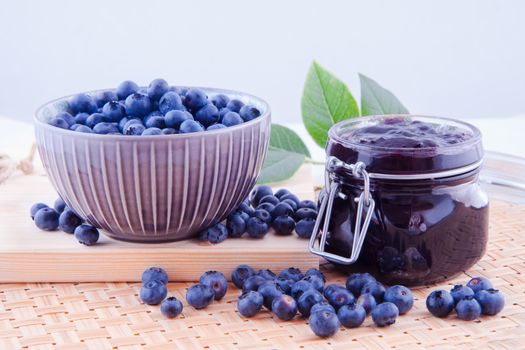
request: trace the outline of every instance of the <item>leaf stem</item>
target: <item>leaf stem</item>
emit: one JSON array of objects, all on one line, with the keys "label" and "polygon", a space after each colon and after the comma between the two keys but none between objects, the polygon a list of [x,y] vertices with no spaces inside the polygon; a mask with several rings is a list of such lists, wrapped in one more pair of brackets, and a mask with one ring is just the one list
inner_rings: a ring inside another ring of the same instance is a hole
[{"label": "leaf stem", "polygon": [[316,165],[325,165],[325,163],[321,161],[314,160],[310,158],[306,157],[304,161],[304,163]]}]

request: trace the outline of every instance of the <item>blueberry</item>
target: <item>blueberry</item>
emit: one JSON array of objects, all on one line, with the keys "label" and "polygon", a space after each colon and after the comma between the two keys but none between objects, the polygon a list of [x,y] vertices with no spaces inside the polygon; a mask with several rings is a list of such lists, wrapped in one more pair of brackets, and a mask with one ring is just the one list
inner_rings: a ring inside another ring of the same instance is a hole
[{"label": "blueberry", "polygon": [[97,133],[98,134],[111,134],[117,132],[119,132],[118,127],[118,126],[112,123],[106,122],[102,122],[97,124],[93,127],[93,132]]},{"label": "blueberry", "polygon": [[385,288],[381,283],[377,281],[372,281],[374,282],[369,282],[363,286],[363,287],[360,294],[368,293],[372,294],[378,303],[383,301],[384,294],[385,292]]},{"label": "blueberry", "polygon": [[142,273],[141,280],[143,284],[145,284],[149,282],[154,280],[162,282],[163,284],[167,284],[168,282],[168,276],[167,272],[163,269],[159,267],[149,267]]},{"label": "blueberry", "polygon": [[272,191],[271,187],[265,185],[261,185],[253,188],[249,195],[249,199],[251,204],[253,207],[257,207],[259,204],[260,200],[264,197],[268,195],[273,195],[273,191]]},{"label": "blueberry", "polygon": [[429,294],[426,300],[426,306],[429,312],[433,315],[437,317],[444,317],[448,316],[453,309],[455,304],[452,295],[448,291],[442,290],[435,290]]},{"label": "blueberry", "polygon": [[260,116],[261,115],[261,111],[254,107],[255,106],[243,105],[239,111],[239,114],[244,121],[246,122],[256,118]]},{"label": "blueberry", "polygon": [[69,100],[69,105],[71,110],[75,114],[82,112],[89,113],[93,113],[97,111],[97,105],[91,96],[84,94],[77,94]]},{"label": "blueberry", "polygon": [[76,132],[89,133],[93,133],[93,130],[90,128],[84,125],[81,125],[75,129]]},{"label": "blueberry", "polygon": [[298,309],[296,300],[289,295],[281,294],[273,299],[271,307],[272,312],[281,320],[288,321],[294,318],[297,313]]},{"label": "blueberry", "polygon": [[270,225],[272,222],[272,218],[270,214],[266,210],[260,209],[258,209],[253,212],[252,217],[254,217],[259,219],[263,221],[267,224]]},{"label": "blueberry", "polygon": [[467,283],[467,287],[470,287],[473,291],[475,293],[481,290],[485,290],[488,289],[493,288],[491,281],[484,277],[474,277]]},{"label": "blueberry", "polygon": [[332,294],[336,291],[340,289],[345,289],[345,288],[339,285],[335,284],[330,284],[323,289],[323,294],[327,300],[328,299],[329,299]]},{"label": "blueberry", "polygon": [[467,321],[471,321],[476,319],[480,317],[481,313],[481,307],[477,300],[472,296],[466,296],[456,304],[456,312],[459,319]]},{"label": "blueberry", "polygon": [[299,209],[306,208],[308,208],[317,211],[317,206],[313,201],[309,200],[303,200],[299,203],[298,207]]},{"label": "blueberry", "polygon": [[55,118],[50,119],[47,123],[52,126],[64,129],[69,129],[69,125],[64,119],[55,117]]},{"label": "blueberry", "polygon": [[293,216],[294,212],[292,207],[289,204],[281,202],[274,207],[274,209],[271,214],[274,219],[280,216]]},{"label": "blueberry", "polygon": [[210,227],[207,229],[201,232],[201,234],[200,234],[202,238],[207,240],[211,243],[215,244],[223,242],[228,236],[228,231],[224,225],[220,223],[219,223],[214,226]]},{"label": "blueberry", "polygon": [[326,280],[326,279],[323,273],[317,269],[315,268],[310,268],[305,272],[304,277],[313,276],[311,275],[319,277],[323,282],[323,284]]},{"label": "blueberry", "polygon": [[396,305],[390,302],[385,302],[378,305],[373,309],[371,313],[372,319],[375,324],[380,327],[388,326],[394,324],[399,314],[399,311]]},{"label": "blueberry", "polygon": [[99,233],[97,229],[93,226],[85,224],[82,224],[75,229],[74,233],[75,237],[78,241],[80,243],[84,245],[89,246],[93,245],[98,241],[99,237]]},{"label": "blueberry", "polygon": [[408,312],[412,307],[414,302],[412,292],[406,287],[399,285],[395,285],[386,289],[384,296],[384,301],[394,303],[398,307],[399,313],[402,315]]},{"label": "blueberry", "polygon": [[237,125],[244,123],[242,119],[237,113],[229,111],[231,112],[226,113],[222,119],[221,118],[221,123],[227,127],[229,127]]},{"label": "blueberry", "polygon": [[261,269],[255,274],[258,276],[260,276],[264,278],[269,281],[274,281],[277,277],[275,273],[269,269]]},{"label": "blueberry", "polygon": [[165,284],[160,281],[152,280],[142,285],[139,295],[141,300],[146,304],[151,305],[157,305],[161,303],[167,295],[167,289]]},{"label": "blueberry", "polygon": [[148,128],[143,131],[141,135],[144,136],[161,135],[162,132],[161,129],[153,127],[152,128]]},{"label": "blueberry", "polygon": [[205,92],[199,89],[189,89],[185,96],[184,105],[190,110],[196,112],[207,104],[207,97]]},{"label": "blueberry", "polygon": [[62,213],[65,209],[67,206],[63,199],[59,197],[59,198],[56,199],[54,203],[54,208],[58,213]]},{"label": "blueberry", "polygon": [[143,134],[146,130],[145,126],[140,123],[134,122],[132,121],[134,120],[130,120],[125,126],[123,130],[123,134],[126,135],[133,135],[138,136]]},{"label": "blueberry", "polygon": [[337,314],[340,322],[344,327],[349,328],[356,328],[360,326],[364,321],[366,317],[367,313],[363,307],[354,303],[350,303],[352,304],[344,305],[338,310]]},{"label": "blueberry", "polygon": [[230,214],[227,219],[226,225],[229,230],[229,236],[232,237],[237,238],[242,236],[246,231],[246,222],[243,218],[239,212],[235,212],[231,214]]},{"label": "blueberry", "polygon": [[280,277],[275,280],[276,285],[278,285],[281,290],[286,294],[291,294],[291,290],[293,285],[295,282],[294,280]]},{"label": "blueberry", "polygon": [[313,220],[317,219],[317,211],[314,210],[309,208],[301,208],[296,211],[294,216],[296,221],[299,221],[306,218],[315,219]]},{"label": "blueberry", "polygon": [[223,298],[227,291],[228,287],[227,281],[225,277],[221,272],[215,271],[207,271],[200,277],[199,282],[201,284],[206,285],[212,288],[214,292],[214,296],[215,300],[219,300]]},{"label": "blueberry", "polygon": [[288,235],[292,234],[294,230],[296,225],[294,219],[287,215],[282,215],[277,217],[276,217],[273,222],[272,226],[275,230],[277,234],[282,235]]},{"label": "blueberry", "polygon": [[255,275],[248,277],[244,282],[242,288],[242,292],[245,293],[249,291],[257,291],[260,286],[268,281],[268,280],[262,277],[257,275]]},{"label": "blueberry", "polygon": [[54,209],[47,207],[45,207],[38,210],[35,215],[34,218],[35,225],[40,229],[46,231],[53,231],[57,229],[59,225],[59,213]]},{"label": "blueberry", "polygon": [[233,112],[238,113],[244,104],[243,102],[237,99],[232,99],[227,103],[226,108]]},{"label": "blueberry", "polygon": [[294,211],[295,212],[298,208],[296,202],[292,201],[294,200],[288,199],[286,199],[281,202],[284,203],[285,203],[291,206]]},{"label": "blueberry", "polygon": [[256,209],[258,210],[260,209],[265,210],[269,213],[271,213],[273,210],[275,206],[271,204],[266,202],[267,203],[262,203],[257,206]]},{"label": "blueberry", "polygon": [[450,293],[452,296],[454,300],[455,304],[456,304],[462,299],[467,296],[474,296],[474,291],[469,287],[465,286],[461,284],[457,284],[451,289]]},{"label": "blueberry", "polygon": [[168,297],[161,303],[160,308],[161,312],[165,317],[170,318],[174,318],[181,314],[183,309],[183,305],[181,301],[174,297]]},{"label": "blueberry", "polygon": [[280,197],[281,202],[282,202],[287,199],[289,199],[295,202],[298,208],[300,202],[299,198],[295,195],[291,193],[289,193]]},{"label": "blueberry", "polygon": [[76,228],[80,225],[81,225],[83,220],[75,213],[70,209],[67,208],[60,214],[59,219],[59,229],[64,232],[68,233],[73,234]]},{"label": "blueberry", "polygon": [[110,101],[105,104],[102,109],[102,113],[112,122],[118,122],[123,118],[126,116],[126,110],[125,108],[120,102],[116,101]]},{"label": "blueberry", "polygon": [[319,292],[323,292],[324,288],[324,280],[320,277],[314,274],[306,276],[301,279],[311,284],[312,288],[313,288],[319,291]]},{"label": "blueberry", "polygon": [[336,312],[334,308],[329,302],[325,301],[321,301],[320,303],[314,304],[310,310],[310,314],[313,314],[314,312],[321,311],[327,311]]},{"label": "blueberry", "polygon": [[165,121],[164,117],[160,116],[153,116],[149,118],[148,119],[145,123],[146,128],[157,128],[162,129],[166,127]]},{"label": "blueberry", "polygon": [[101,113],[93,113],[87,118],[86,122],[86,126],[90,127],[92,129],[98,124],[104,122],[111,122],[111,121],[108,117]]},{"label": "blueberry", "polygon": [[179,129],[182,123],[187,120],[193,120],[193,117],[190,112],[178,110],[171,110],[166,113],[165,118],[165,122],[166,126],[172,128]]},{"label": "blueberry", "polygon": [[300,238],[306,238],[306,239],[310,238],[312,234],[315,227],[316,220],[315,219],[307,218],[308,219],[303,219],[297,222],[296,224],[295,231]]},{"label": "blueberry", "polygon": [[323,297],[317,290],[310,288],[303,293],[297,300],[298,304],[298,310],[304,317],[308,317],[310,314],[310,310],[312,306],[323,301]]},{"label": "blueberry", "polygon": [[190,133],[204,131],[204,129],[201,124],[193,120],[185,120],[180,126],[180,132],[183,133]]},{"label": "blueberry", "polygon": [[168,135],[177,134],[177,130],[176,130],[172,128],[165,128],[161,130],[161,134],[164,135]]},{"label": "blueberry", "polygon": [[186,300],[188,304],[192,306],[196,309],[202,309],[206,307],[211,304],[214,298],[214,290],[210,287],[206,285],[200,284],[196,284],[189,288],[186,293]]},{"label": "blueberry", "polygon": [[209,131],[215,130],[222,129],[226,128],[226,126],[222,124],[218,123],[216,123],[214,124],[209,126],[206,130]]},{"label": "blueberry", "polygon": [[199,121],[201,124],[207,127],[219,121],[219,112],[217,108],[212,104],[207,104],[198,110],[195,115],[195,120]]},{"label": "blueberry", "polygon": [[308,290],[313,289],[311,283],[305,280],[300,280],[292,285],[291,294],[292,298],[299,299],[302,294]]},{"label": "blueberry", "polygon": [[60,112],[54,117],[57,118],[62,119],[66,121],[68,124],[70,126],[76,123],[75,119],[70,113],[66,112]]},{"label": "blueberry", "polygon": [[227,108],[221,108],[219,111],[219,119],[222,123],[222,121],[224,117],[227,113],[232,112],[232,111]]},{"label": "blueberry", "polygon": [[211,99],[212,104],[219,110],[225,107],[230,100],[229,97],[223,94],[218,94],[214,96]]},{"label": "blueberry", "polygon": [[107,102],[114,101],[118,101],[119,98],[115,92],[110,90],[103,90],[105,91],[100,91],[94,96],[95,104],[96,102],[98,108],[102,108]]},{"label": "blueberry", "polygon": [[278,277],[281,278],[294,280],[296,282],[300,280],[304,277],[300,269],[295,267],[290,267],[280,272]]},{"label": "blueberry", "polygon": [[329,303],[337,310],[344,305],[353,304],[355,301],[355,299],[351,292],[350,292],[345,288],[339,288],[341,289],[337,289],[331,293],[329,297],[327,298]]},{"label": "blueberry", "polygon": [[89,116],[89,114],[87,113],[79,113],[74,116],[75,123],[85,125],[87,121],[87,119]]},{"label": "blueberry", "polygon": [[267,195],[263,197],[262,197],[259,202],[258,205],[260,205],[263,203],[269,203],[275,206],[276,205],[281,201],[276,197],[272,195]]},{"label": "blueberry", "polygon": [[139,86],[135,83],[132,81],[127,80],[119,84],[116,90],[116,93],[119,100],[124,100],[130,95],[139,91]]},{"label": "blueberry", "polygon": [[269,229],[269,225],[264,221],[256,217],[252,217],[248,219],[247,224],[246,230],[248,234],[251,238],[262,238],[265,236]]},{"label": "blueberry", "polygon": [[261,309],[263,304],[263,296],[259,292],[253,291],[249,291],[249,292],[242,294],[239,298],[237,302],[237,309],[242,316],[247,317],[252,317],[256,315]]},{"label": "blueberry", "polygon": [[84,125],[79,124],[76,124],[76,123],[72,125],[68,128],[71,130],[76,131],[77,128]]},{"label": "blueberry", "polygon": [[[242,202],[238,207],[237,211],[238,210],[241,211],[250,215],[251,216],[253,216],[255,212],[255,211],[248,203],[244,202]],[[266,222],[266,219],[265,220]]]},{"label": "blueberry", "polygon": [[34,216],[36,215],[37,211],[43,208],[47,208],[49,207],[45,204],[41,203],[35,203],[35,204],[31,206],[30,211],[31,220],[32,218],[34,221]]},{"label": "blueberry", "polygon": [[267,282],[263,284],[258,288],[258,292],[263,296],[263,304],[267,309],[271,310],[273,300],[277,297],[283,295],[283,291],[272,281],[267,281]]},{"label": "blueberry", "polygon": [[505,303],[503,294],[499,291],[490,287],[489,289],[481,290],[475,293],[475,298],[478,302],[480,304],[482,313],[486,315],[495,315],[500,312],[503,308]]},{"label": "blueberry", "polygon": [[375,308],[377,304],[376,300],[373,295],[369,293],[364,293],[366,294],[361,294],[358,298],[356,303],[364,308],[366,312],[366,314],[368,314]]},{"label": "blueberry", "polygon": [[339,330],[341,325],[336,313],[329,311],[318,311],[309,316],[309,325],[311,329],[317,336],[322,337],[329,337],[334,335]]},{"label": "blueberry", "polygon": [[239,265],[233,270],[231,275],[232,281],[237,288],[243,288],[243,285],[246,280],[250,277],[256,274],[255,273],[255,272],[250,266],[246,265]]},{"label": "blueberry", "polygon": [[169,86],[167,82],[163,79],[154,79],[149,85],[147,89],[147,94],[151,100],[156,101],[157,101],[169,90]]},{"label": "blueberry", "polygon": [[346,284],[346,288],[355,296],[359,296],[361,293],[362,288],[363,290],[364,285],[370,282],[375,282],[376,280],[373,276],[368,273],[354,273],[347,279]]},{"label": "blueberry", "polygon": [[281,197],[285,195],[290,194],[290,191],[286,189],[279,189],[279,190],[275,192],[275,196],[280,199]]},{"label": "blueberry", "polygon": [[149,96],[139,93],[134,93],[128,96],[125,101],[125,107],[127,114],[133,117],[142,117],[146,115],[151,111],[152,106]]}]

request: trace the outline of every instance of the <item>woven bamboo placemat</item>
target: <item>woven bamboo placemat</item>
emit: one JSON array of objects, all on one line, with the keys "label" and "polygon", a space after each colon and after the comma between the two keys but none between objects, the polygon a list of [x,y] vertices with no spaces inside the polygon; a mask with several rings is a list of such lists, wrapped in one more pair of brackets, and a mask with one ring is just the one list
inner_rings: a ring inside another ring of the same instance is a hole
[{"label": "woven bamboo placemat", "polygon": [[[224,299],[203,310],[196,310],[186,305],[184,296],[188,283],[169,283],[169,293],[184,301],[185,308],[181,317],[169,320],[161,316],[159,307],[143,305],[137,296],[140,287],[139,283],[25,284],[0,284],[0,349],[106,349],[110,348],[131,349],[229,349],[233,348],[248,349],[348,349],[429,348],[450,349],[461,348],[520,349],[525,347],[525,276],[525,207],[494,201],[491,210],[491,225],[488,251],[485,257],[469,271],[444,284],[414,290],[415,300],[414,308],[406,315],[399,317],[395,325],[385,328],[374,327],[369,316],[362,327],[355,329],[342,329],[333,338],[323,339],[313,336],[306,321],[298,316],[291,322],[278,321],[270,312],[262,312],[252,319],[245,319],[236,312],[236,301],[239,291],[232,286]],[[449,289],[455,282],[464,283],[472,276],[487,276],[506,296],[506,307],[498,316],[483,316],[479,321],[465,322],[452,315],[445,319],[433,318],[425,309],[425,299],[430,291],[439,287]],[[330,283],[344,283],[346,277],[326,265],[322,265]]]}]

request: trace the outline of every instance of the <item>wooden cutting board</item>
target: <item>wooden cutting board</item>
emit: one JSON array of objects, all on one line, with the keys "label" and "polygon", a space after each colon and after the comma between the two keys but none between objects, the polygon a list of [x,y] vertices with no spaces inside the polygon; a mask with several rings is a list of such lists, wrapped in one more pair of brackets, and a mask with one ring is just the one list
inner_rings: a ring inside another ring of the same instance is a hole
[{"label": "wooden cutting board", "polygon": [[[129,243],[113,240],[102,235],[98,244],[89,247],[79,244],[74,236],[60,231],[50,232],[40,231],[29,217],[29,208],[36,202],[53,203],[57,196],[47,177],[42,175],[29,176],[19,175],[9,179],[6,183],[0,185],[0,283],[11,282],[78,282],[139,281],[143,270],[150,266],[160,266],[168,270],[171,281],[196,281],[203,272],[210,270],[220,270],[229,276],[231,271],[242,262],[258,269],[267,268],[278,271],[291,266],[296,266],[303,270],[318,266],[319,259],[307,251],[307,240],[297,238],[295,235],[284,237],[278,236],[271,232],[263,239],[257,240],[248,238],[228,239],[224,242],[216,245],[193,240],[172,243],[152,244]],[[276,188],[286,187],[303,199],[314,199],[310,167],[302,167],[294,177]]]}]

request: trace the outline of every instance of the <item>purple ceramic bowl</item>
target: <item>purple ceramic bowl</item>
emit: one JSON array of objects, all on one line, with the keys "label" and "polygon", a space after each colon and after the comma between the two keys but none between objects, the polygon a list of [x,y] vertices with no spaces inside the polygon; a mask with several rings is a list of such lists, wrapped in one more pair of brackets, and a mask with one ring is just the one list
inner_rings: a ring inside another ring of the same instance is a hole
[{"label": "purple ceramic bowl", "polygon": [[222,220],[241,203],[255,183],[261,168],[269,142],[271,117],[269,105],[259,98],[243,93],[219,89],[201,88],[210,96],[221,93],[255,106],[263,113],[260,117],[236,126],[210,131],[186,134],[148,136],[102,135],[76,132],[51,126],[45,123],[59,111],[67,109],[70,96],[47,103],[36,112],[35,123],[36,141],[43,164],[54,187],[70,208],[92,224],[105,230],[107,235],[118,240],[137,242],[165,242],[181,240],[196,236],[198,232]]}]

